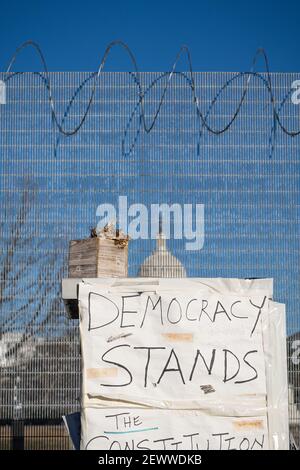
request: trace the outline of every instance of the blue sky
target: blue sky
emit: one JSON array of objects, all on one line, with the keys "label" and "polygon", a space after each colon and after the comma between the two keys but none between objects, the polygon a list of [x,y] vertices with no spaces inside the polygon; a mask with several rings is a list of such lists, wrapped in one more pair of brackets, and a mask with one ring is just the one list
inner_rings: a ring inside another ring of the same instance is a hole
[{"label": "blue sky", "polygon": [[[300,71],[299,32],[300,2],[295,0],[275,1],[257,1],[203,0],[167,1],[85,0],[84,2],[66,1],[10,0],[1,4],[0,52],[1,70],[4,71],[10,58],[17,46],[27,39],[31,39],[39,43],[45,55],[49,70],[53,71],[76,70],[96,70],[107,43],[115,39],[121,39],[129,44],[135,55],[141,70],[169,70],[179,47],[184,43],[190,47],[194,69],[200,71],[241,71],[248,70],[254,53],[257,47],[264,47],[268,54],[272,71]],[[41,69],[40,63],[32,50],[26,50],[18,59],[14,70],[36,70]],[[122,51],[114,50],[107,65],[107,70],[131,70],[129,61]],[[187,68],[183,59],[179,69]],[[258,68],[263,69],[262,63]]]}]

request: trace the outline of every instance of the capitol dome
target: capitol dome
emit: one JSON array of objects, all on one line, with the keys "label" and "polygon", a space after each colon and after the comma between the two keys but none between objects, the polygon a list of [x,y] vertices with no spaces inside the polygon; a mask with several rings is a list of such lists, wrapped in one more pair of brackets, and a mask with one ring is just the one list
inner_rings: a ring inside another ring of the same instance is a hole
[{"label": "capitol dome", "polygon": [[157,237],[157,244],[156,248],[150,256],[148,256],[140,267],[138,275],[141,277],[173,278],[177,278],[186,277],[186,271],[184,267],[180,261],[167,249],[166,242],[166,238],[161,231],[161,224],[160,227],[160,232]]}]

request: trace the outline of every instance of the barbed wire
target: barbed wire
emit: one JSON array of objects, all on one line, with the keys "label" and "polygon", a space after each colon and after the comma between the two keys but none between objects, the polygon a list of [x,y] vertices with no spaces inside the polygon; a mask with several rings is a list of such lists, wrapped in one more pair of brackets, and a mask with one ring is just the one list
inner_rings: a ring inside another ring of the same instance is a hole
[{"label": "barbed wire", "polygon": [[[41,60],[44,76],[40,72],[36,72],[43,81],[48,93],[52,119],[60,134],[67,137],[77,134],[83,125],[88,115],[93,102],[100,76],[103,71],[109,55],[112,49],[117,46],[121,47],[129,56],[133,69],[130,75],[137,88],[138,98],[133,110],[125,127],[122,143],[122,153],[126,156],[131,154],[135,146],[142,127],[145,133],[150,133],[153,129],[161,110],[173,78],[177,74],[183,76],[191,90],[191,96],[192,102],[195,107],[198,124],[198,133],[197,154],[199,154],[199,142],[204,129],[215,135],[220,135],[228,131],[237,118],[244,102],[253,77],[261,79],[269,94],[273,117],[273,123],[269,140],[271,147],[271,156],[273,152],[275,143],[277,126],[288,136],[293,137],[300,135],[300,130],[290,130],[282,122],[279,115],[291,91],[290,89],[281,102],[277,111],[273,90],[268,58],[264,49],[259,48],[256,52],[249,72],[239,72],[225,82],[219,89],[209,105],[206,112],[200,111],[200,100],[196,92],[195,78],[192,65],[191,55],[187,46],[183,45],[177,54],[170,72],[165,72],[159,75],[150,85],[143,89],[140,78],[140,74],[135,57],[128,45],[120,40],[111,42],[106,48],[97,71],[89,75],[78,87],[71,98],[60,123],[56,110],[47,63],[40,47],[36,42],[30,40],[25,42],[17,48],[8,65],[5,80],[9,80],[13,76],[23,72],[10,72],[19,54],[27,47],[33,47]],[[214,128],[208,122],[209,116],[224,90],[240,77],[245,77],[244,85],[236,107],[226,124],[220,128]],[[67,130],[64,125],[78,94],[92,78],[94,81],[86,107],[77,125],[72,130]],[[145,109],[145,97],[149,92],[162,78],[166,78],[166,83],[163,87],[156,109],[147,124]],[[126,152],[125,145],[130,126],[137,112],[138,114],[138,126],[133,141],[129,146],[129,150]],[[180,59],[185,54],[188,65],[188,74],[176,70]],[[256,65],[260,55],[263,59],[265,68],[266,77],[256,71]],[[59,136],[55,146],[55,155],[59,144]]]}]

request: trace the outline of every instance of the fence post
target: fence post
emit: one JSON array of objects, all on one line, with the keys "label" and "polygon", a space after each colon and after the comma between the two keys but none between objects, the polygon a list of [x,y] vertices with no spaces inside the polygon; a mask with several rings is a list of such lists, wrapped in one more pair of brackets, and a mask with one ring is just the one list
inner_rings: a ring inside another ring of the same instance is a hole
[{"label": "fence post", "polygon": [[12,450],[24,450],[24,421],[22,420],[15,420],[15,418],[12,422]]}]

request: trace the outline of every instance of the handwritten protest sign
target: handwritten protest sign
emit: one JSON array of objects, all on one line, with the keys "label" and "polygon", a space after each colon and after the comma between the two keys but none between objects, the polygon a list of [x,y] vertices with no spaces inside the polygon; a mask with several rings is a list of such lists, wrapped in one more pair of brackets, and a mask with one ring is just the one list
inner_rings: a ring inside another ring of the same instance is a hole
[{"label": "handwritten protest sign", "polygon": [[266,396],[265,365],[263,347],[261,318],[266,314],[268,307],[267,295],[262,291],[253,292],[250,297],[234,294],[212,294],[194,289],[183,294],[180,290],[170,292],[157,289],[153,292],[114,292],[106,288],[82,284],[80,288],[80,324],[83,358],[83,375],[84,391],[91,396],[99,396],[111,399],[129,401],[151,406],[168,407],[171,402],[186,408],[196,403],[210,400],[212,396],[217,400],[234,400],[238,396]]},{"label": "handwritten protest sign", "polygon": [[208,280],[175,280],[161,279],[153,281],[136,279],[114,280],[83,281],[79,287],[79,301],[83,383],[81,425],[81,449],[88,449],[156,450],[205,449],[288,449],[288,438],[285,312],[284,305],[273,302],[270,280],[249,281],[224,279]]},{"label": "handwritten protest sign", "polygon": [[87,408],[85,412],[83,423],[83,435],[82,448],[89,450],[95,449],[114,450],[178,450],[182,449],[191,450],[205,449],[210,450],[255,450],[268,449],[268,438],[267,421],[265,416],[251,417],[228,417],[212,416],[198,410],[180,410],[128,409],[121,410],[117,409],[99,409]]}]

